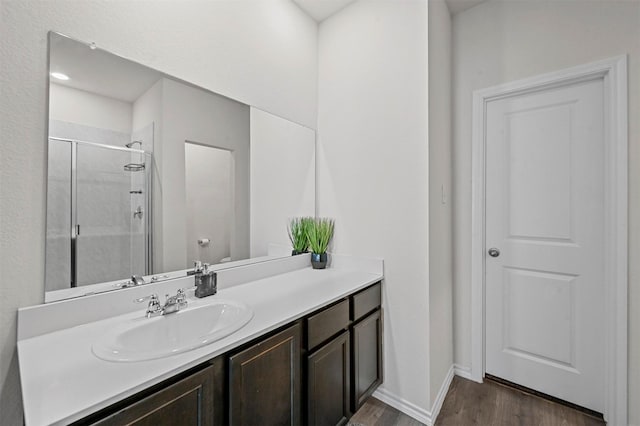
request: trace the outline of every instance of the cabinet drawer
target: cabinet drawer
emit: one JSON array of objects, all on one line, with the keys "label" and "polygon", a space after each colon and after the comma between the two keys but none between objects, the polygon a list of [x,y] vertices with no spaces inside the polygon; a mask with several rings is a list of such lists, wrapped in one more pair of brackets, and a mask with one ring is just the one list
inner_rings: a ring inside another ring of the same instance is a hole
[{"label": "cabinet drawer", "polygon": [[308,318],[307,322],[308,328],[308,343],[307,348],[310,350],[339,332],[345,329],[349,326],[349,301],[345,300]]},{"label": "cabinet drawer", "polygon": [[379,281],[378,283],[352,296],[353,300],[353,308],[351,320],[356,321],[375,309],[381,305],[381,284]]}]

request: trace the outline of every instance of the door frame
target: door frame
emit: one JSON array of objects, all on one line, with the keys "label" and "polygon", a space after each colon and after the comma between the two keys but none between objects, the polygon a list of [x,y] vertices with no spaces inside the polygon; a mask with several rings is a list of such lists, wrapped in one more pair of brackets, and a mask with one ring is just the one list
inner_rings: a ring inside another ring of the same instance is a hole
[{"label": "door frame", "polygon": [[605,282],[614,284],[605,288],[605,385],[604,418],[610,424],[627,424],[627,314],[628,262],[627,243],[628,165],[627,56],[624,55],[474,91],[473,96],[472,127],[472,168],[471,321],[471,379],[482,383],[485,371],[485,214],[486,114],[488,102],[584,81],[604,79],[604,116],[605,152],[604,158],[605,200],[604,264]]}]

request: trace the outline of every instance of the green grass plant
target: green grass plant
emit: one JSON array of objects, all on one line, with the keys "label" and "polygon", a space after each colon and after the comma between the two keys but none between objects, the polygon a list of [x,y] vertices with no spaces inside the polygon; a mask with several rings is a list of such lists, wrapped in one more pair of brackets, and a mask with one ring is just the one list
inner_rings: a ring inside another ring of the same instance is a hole
[{"label": "green grass plant", "polygon": [[313,253],[320,254],[326,253],[329,244],[333,236],[335,223],[333,219],[325,218],[316,218],[308,228],[307,233],[309,245]]},{"label": "green grass plant", "polygon": [[307,252],[309,247],[308,234],[308,228],[312,226],[314,219],[310,217],[298,217],[290,219],[287,230],[289,238],[292,244],[292,248],[299,253]]}]

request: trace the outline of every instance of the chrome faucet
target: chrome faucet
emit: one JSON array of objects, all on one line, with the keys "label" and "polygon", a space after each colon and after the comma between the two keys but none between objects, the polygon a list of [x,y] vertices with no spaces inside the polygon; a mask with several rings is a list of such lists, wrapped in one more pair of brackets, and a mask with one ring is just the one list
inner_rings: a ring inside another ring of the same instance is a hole
[{"label": "chrome faucet", "polygon": [[[146,284],[146,283],[143,277],[139,275],[132,275],[130,280],[129,280],[115,284],[114,283],[114,287],[121,288],[127,288],[141,285]],[[154,281],[153,278],[152,281]]]},{"label": "chrome faucet", "polygon": [[152,294],[148,296],[136,299],[134,299],[134,302],[141,303],[148,300],[149,301],[145,315],[148,318],[160,315],[165,315],[177,312],[186,307],[188,303],[186,297],[184,289],[178,289],[176,295],[172,296],[166,295],[166,300],[164,306],[160,304],[157,294]]},{"label": "chrome faucet", "polygon": [[131,280],[131,281],[133,285],[137,286],[145,284],[144,278],[142,276],[138,275],[132,275]]}]

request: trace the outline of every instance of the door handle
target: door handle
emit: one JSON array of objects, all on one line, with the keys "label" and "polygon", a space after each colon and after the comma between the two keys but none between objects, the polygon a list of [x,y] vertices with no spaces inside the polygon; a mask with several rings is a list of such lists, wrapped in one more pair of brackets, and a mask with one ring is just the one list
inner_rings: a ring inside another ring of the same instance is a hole
[{"label": "door handle", "polygon": [[488,254],[492,257],[498,257],[500,254],[500,250],[496,248],[491,248],[488,250]]}]

